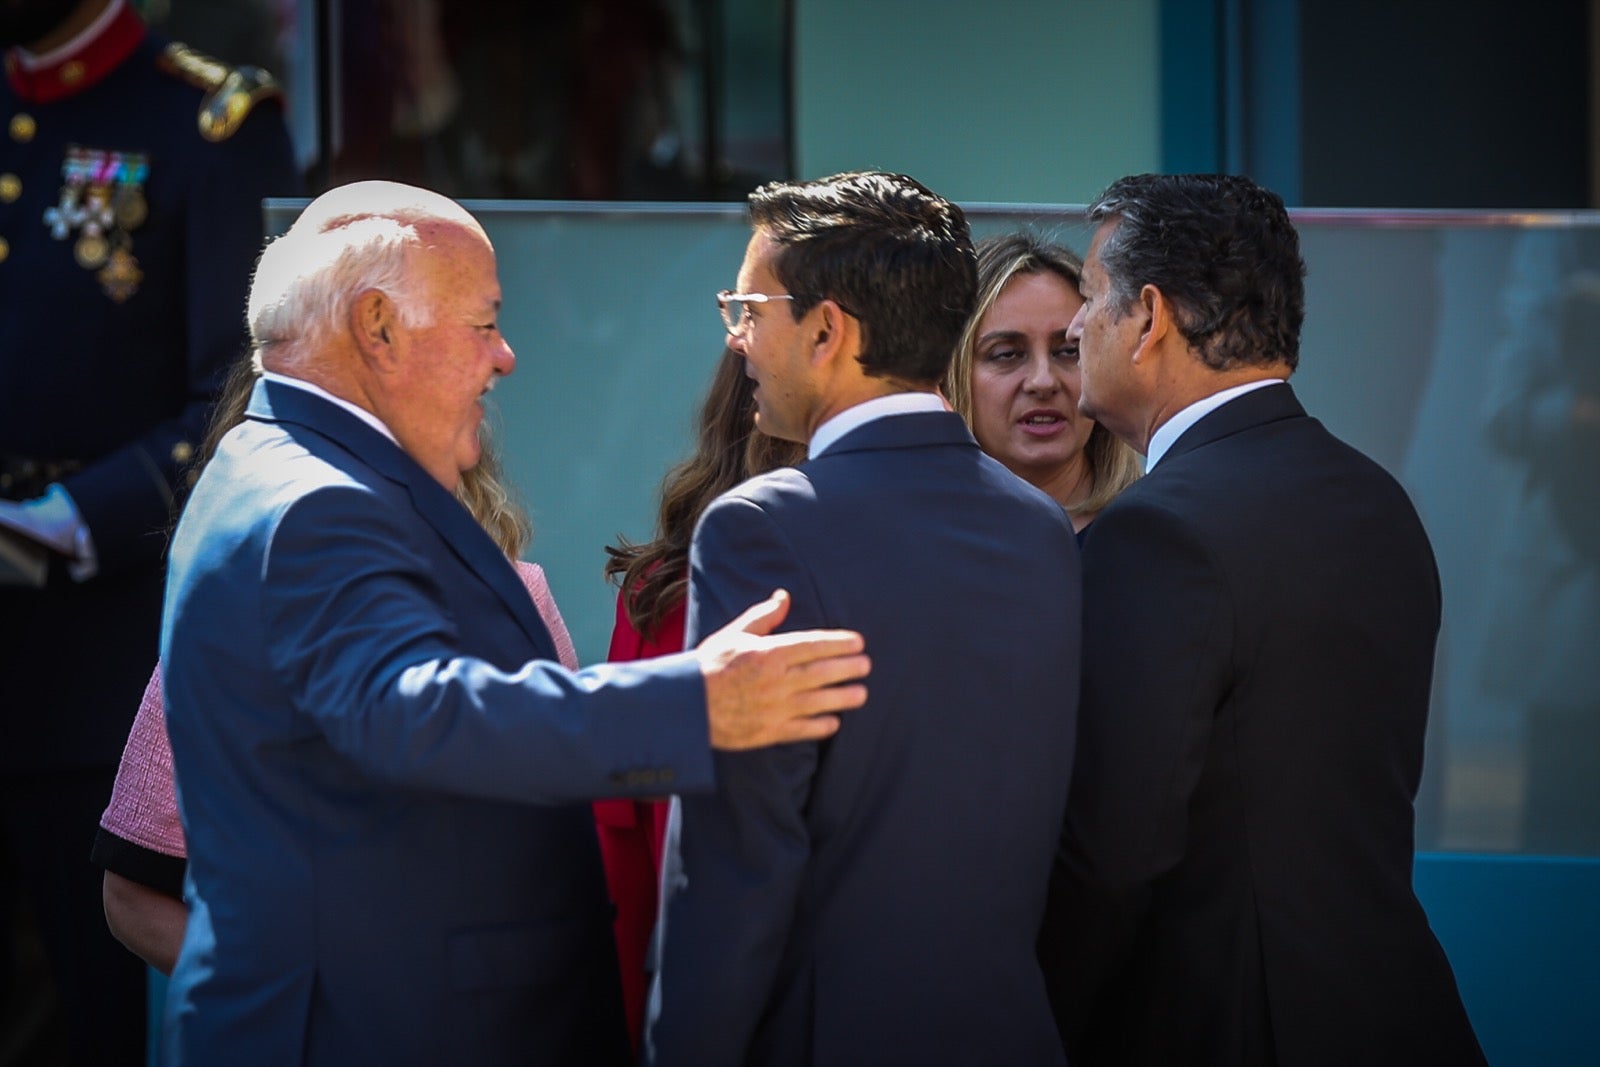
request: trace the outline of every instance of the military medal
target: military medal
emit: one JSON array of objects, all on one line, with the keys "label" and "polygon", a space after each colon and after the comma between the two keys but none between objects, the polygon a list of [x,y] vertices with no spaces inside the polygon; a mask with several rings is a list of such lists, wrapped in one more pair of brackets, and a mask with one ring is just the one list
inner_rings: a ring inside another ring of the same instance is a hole
[{"label": "military medal", "polygon": [[115,202],[115,219],[121,229],[128,231],[138,228],[148,216],[148,206],[141,190],[136,186],[120,185]]},{"label": "military medal", "polygon": [[97,177],[86,193],[84,200],[84,226],[103,230],[109,228],[114,220],[114,213],[111,207],[111,194],[107,183]]},{"label": "military medal", "polygon": [[73,146],[68,149],[63,166],[64,183],[59,195],[58,203],[44,211],[44,220],[51,230],[52,236],[57,240],[63,240],[84,221],[78,200],[88,179],[89,170],[83,149]]},{"label": "military medal", "polygon": [[149,206],[142,187],[148,175],[148,157],[141,153],[121,152],[70,146],[62,165],[63,184],[57,203],[45,211],[43,219],[54,239],[65,241],[76,231],[78,235],[73,247],[74,260],[85,270],[94,271],[105,293],[120,304],[136,292],[144,276],[131,249],[131,233],[148,220]]},{"label": "military medal", "polygon": [[124,248],[118,248],[111,253],[109,263],[96,275],[108,296],[114,301],[120,304],[129,298],[138,288],[143,276],[134,256]]},{"label": "military medal", "polygon": [[74,256],[78,264],[86,270],[95,270],[105,264],[109,254],[109,245],[105,237],[98,232],[86,229],[74,246]]},{"label": "military medal", "polygon": [[116,180],[116,191],[114,197],[114,208],[116,223],[125,232],[137,229],[148,218],[148,203],[141,188],[148,175],[147,157],[139,153],[124,153],[121,157]]}]

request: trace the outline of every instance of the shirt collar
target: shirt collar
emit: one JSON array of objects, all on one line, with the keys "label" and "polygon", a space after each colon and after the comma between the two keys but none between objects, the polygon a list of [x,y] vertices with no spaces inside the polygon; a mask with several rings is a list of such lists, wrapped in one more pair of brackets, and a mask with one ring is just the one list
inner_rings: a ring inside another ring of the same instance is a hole
[{"label": "shirt collar", "polygon": [[808,458],[816,458],[849,432],[876,419],[892,415],[922,412],[934,412],[947,410],[946,404],[937,394],[929,392],[902,392],[865,401],[848,408],[827,420],[813,434],[808,447]]},{"label": "shirt collar", "polygon": [[1146,457],[1145,472],[1149,473],[1181,435],[1206,415],[1233,399],[1260,388],[1286,382],[1285,378],[1265,378],[1222,390],[1185,407],[1155,431],[1150,440]]},{"label": "shirt collar", "polygon": [[263,380],[306,391],[338,406],[351,413],[395,443],[399,447],[399,441],[386,425],[374,414],[345,399],[339,397],[308,381],[272,372],[262,372],[261,376]]},{"label": "shirt collar", "polygon": [[147,34],[145,24],[124,0],[112,0],[111,4],[83,31],[61,46],[41,55],[33,55],[19,47],[11,49],[5,55],[6,77],[20,101],[33,104],[50,103],[80,93],[97,84],[119,67],[134,51]]}]

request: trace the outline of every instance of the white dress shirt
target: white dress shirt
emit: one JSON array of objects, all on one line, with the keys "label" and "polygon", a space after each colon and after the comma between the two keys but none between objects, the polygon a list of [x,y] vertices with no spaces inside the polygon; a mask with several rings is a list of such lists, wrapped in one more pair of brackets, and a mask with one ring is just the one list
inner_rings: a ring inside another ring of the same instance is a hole
[{"label": "white dress shirt", "polygon": [[377,416],[353,403],[337,396],[308,381],[272,372],[261,373],[261,379],[308,392],[320,397],[348,411],[381,433],[399,447],[399,442],[393,433]]},{"label": "white dress shirt", "polygon": [[1147,452],[1145,468],[1146,473],[1152,470],[1180,435],[1206,415],[1230,401],[1251,391],[1268,386],[1286,383],[1286,378],[1268,378],[1228,388],[1196,402],[1183,409],[1156,430],[1150,440]]},{"label": "white dress shirt", "polygon": [[949,409],[937,394],[929,392],[902,392],[872,399],[852,406],[830,418],[818,427],[808,444],[808,458],[816,458],[849,432],[879,418],[900,414],[944,411]]}]

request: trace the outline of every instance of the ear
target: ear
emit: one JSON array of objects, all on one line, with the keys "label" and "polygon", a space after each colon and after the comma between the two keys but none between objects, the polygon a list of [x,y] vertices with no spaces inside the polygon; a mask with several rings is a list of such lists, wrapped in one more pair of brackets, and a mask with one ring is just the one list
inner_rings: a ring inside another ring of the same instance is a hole
[{"label": "ear", "polygon": [[1130,313],[1141,317],[1139,341],[1133,355],[1133,362],[1142,362],[1158,349],[1175,327],[1172,306],[1161,291],[1154,285],[1146,284],[1141,289],[1138,300],[1131,306]]},{"label": "ear", "polygon": [[357,346],[366,361],[380,368],[390,367],[397,357],[393,342],[394,331],[397,324],[397,309],[387,295],[376,289],[369,289],[358,295],[351,305],[349,313],[349,325]]},{"label": "ear", "polygon": [[825,299],[813,308],[806,318],[814,320],[811,326],[812,363],[819,366],[832,362],[842,353],[853,355],[859,351],[859,323],[854,317],[849,315],[833,300]]}]

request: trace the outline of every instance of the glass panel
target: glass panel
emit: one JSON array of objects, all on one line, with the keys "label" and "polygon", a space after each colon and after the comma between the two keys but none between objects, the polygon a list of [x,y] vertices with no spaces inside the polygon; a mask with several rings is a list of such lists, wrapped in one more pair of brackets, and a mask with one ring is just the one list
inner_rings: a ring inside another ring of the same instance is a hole
[{"label": "glass panel", "polygon": [[[1313,415],[1392,471],[1407,487],[1432,538],[1443,583],[1445,612],[1419,817],[1420,849],[1600,855],[1600,550],[1600,428],[1600,215],[1509,217],[1430,214],[1298,213],[1308,275],[1308,311],[1295,386]],[[539,529],[530,555],[545,565],[585,661],[603,656],[612,622],[613,594],[601,581],[602,546],[617,536],[648,537],[659,479],[687,446],[691,415],[723,343],[714,293],[731,285],[749,233],[742,207],[573,209],[475,204],[497,246],[507,303],[503,327],[520,356],[520,370],[495,391],[508,467]],[[1030,225],[1082,251],[1088,231],[1070,208],[972,208],[979,235]]]}]

